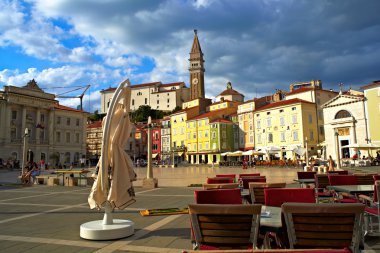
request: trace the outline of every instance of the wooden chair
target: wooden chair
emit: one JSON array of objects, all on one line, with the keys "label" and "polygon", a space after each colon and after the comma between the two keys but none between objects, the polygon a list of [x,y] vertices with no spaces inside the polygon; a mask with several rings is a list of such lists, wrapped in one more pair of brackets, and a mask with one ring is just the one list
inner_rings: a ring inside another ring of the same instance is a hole
[{"label": "wooden chair", "polygon": [[[329,183],[331,185],[357,185],[357,177],[354,175],[328,175]],[[357,203],[358,199],[353,195],[346,193],[342,192],[344,193],[337,193],[336,192],[334,201],[336,202],[345,203]]]},{"label": "wooden chair", "polygon": [[300,179],[314,179],[314,175],[317,173],[313,171],[298,171],[297,174],[297,178]]},{"label": "wooden chair", "polygon": [[239,188],[239,184],[237,183],[225,183],[223,184],[203,184],[203,188],[204,190],[221,189],[230,189]]},{"label": "wooden chair", "polygon": [[379,202],[380,190],[380,176],[377,175],[377,176],[372,177],[376,180],[374,184],[374,192],[373,196],[359,195],[359,199],[366,203],[367,205],[365,209],[365,230],[367,233],[369,225],[371,227],[371,231],[373,230],[372,219],[373,217],[377,217],[378,221],[379,228],[378,228],[380,233],[380,206]]},{"label": "wooden chair", "polygon": [[254,182],[250,182],[249,185],[249,190],[251,197],[251,203],[260,204],[265,204],[264,193],[264,189],[267,188],[285,188],[286,184],[287,183],[268,183]]},{"label": "wooden chair", "polygon": [[239,173],[238,178],[245,177],[253,177],[260,176],[260,173],[243,173],[245,174],[240,174]]},{"label": "wooden chair", "polygon": [[234,179],[233,179],[230,177],[214,177],[212,178],[207,178],[207,179],[206,183],[209,184],[213,184],[230,183],[234,183]]},{"label": "wooden chair", "polygon": [[257,240],[259,226],[259,222],[261,211],[261,205],[221,205],[199,204],[189,204],[189,211],[192,228],[194,229],[196,249],[241,249],[256,248]]},{"label": "wooden chair", "polygon": [[195,201],[195,203],[200,204],[242,204],[241,190],[238,188],[234,189],[225,189],[203,190],[198,190],[194,191]]},{"label": "wooden chair", "polygon": [[376,175],[374,174],[354,174],[356,177],[358,186],[359,185],[372,185],[374,183],[374,179],[372,178]]},{"label": "wooden chair", "polygon": [[232,178],[235,183],[236,181],[236,174],[218,174],[214,177],[220,178],[218,177],[227,178]]},{"label": "wooden chair", "polygon": [[326,174],[316,174],[314,175],[315,183],[315,193],[316,201],[317,203],[327,201],[332,203],[334,195],[332,191],[327,190],[326,188],[329,184],[328,175]]},{"label": "wooden chair", "polygon": [[335,171],[330,171],[326,173],[328,174],[333,174],[344,175],[348,175],[348,170],[339,170]]},{"label": "wooden chair", "polygon": [[245,189],[249,189],[249,183],[252,182],[266,182],[266,177],[264,176],[256,176],[250,177],[246,176],[248,177],[243,177],[239,179],[239,181],[242,180],[243,182],[243,188]]},{"label": "wooden chair", "polygon": [[270,206],[281,207],[282,204],[286,202],[309,203],[315,203],[315,198],[314,189],[308,188],[264,188],[264,193],[265,205]]},{"label": "wooden chair", "polygon": [[330,203],[326,204],[291,203],[284,203],[282,206],[282,212],[284,216],[286,225],[290,248],[336,248],[338,249],[349,248],[355,253],[359,253],[359,245],[361,238],[361,228],[363,221],[364,205],[359,203],[343,204]]}]

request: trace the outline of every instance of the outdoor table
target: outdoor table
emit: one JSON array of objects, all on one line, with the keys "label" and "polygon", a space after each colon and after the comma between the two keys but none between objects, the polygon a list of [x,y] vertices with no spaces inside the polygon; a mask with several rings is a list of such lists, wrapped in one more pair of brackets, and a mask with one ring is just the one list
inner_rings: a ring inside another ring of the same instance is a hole
[{"label": "outdoor table", "polygon": [[374,191],[374,185],[337,185],[335,186],[327,186],[327,189],[334,190],[337,192],[344,192],[349,193],[354,195],[357,194],[366,194],[373,193]]},{"label": "outdoor table", "polygon": [[315,183],[315,179],[307,178],[309,179],[294,179],[294,181],[299,183],[301,186],[302,187],[304,185],[309,184],[313,184]]},{"label": "outdoor table", "polygon": [[64,178],[66,174],[74,174],[72,175],[78,174],[79,176],[79,180],[83,179],[82,178],[82,176],[85,176],[91,171],[87,170],[55,170],[55,172],[57,175],[58,176],[62,175],[63,181],[63,187],[65,184],[65,178]]},{"label": "outdoor table", "polygon": [[[281,207],[279,207],[267,206],[263,205],[261,210],[262,214],[260,218],[260,231],[263,232],[276,232],[280,231],[282,227],[281,216]],[[270,212],[267,216],[265,212]]]}]

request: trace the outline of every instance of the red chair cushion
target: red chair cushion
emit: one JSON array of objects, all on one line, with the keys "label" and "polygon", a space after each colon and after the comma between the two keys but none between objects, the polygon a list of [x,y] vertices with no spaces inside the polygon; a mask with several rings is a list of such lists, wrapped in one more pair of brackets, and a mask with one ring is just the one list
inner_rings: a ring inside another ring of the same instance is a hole
[{"label": "red chair cushion", "polygon": [[315,176],[316,172],[308,171],[298,171],[297,174],[298,179],[314,179],[314,174]]},{"label": "red chair cushion", "polygon": [[200,204],[242,204],[241,190],[239,189],[216,189],[214,190],[198,190],[194,191],[195,199],[195,203]]},{"label": "red chair cushion", "polygon": [[285,202],[311,203],[315,203],[315,194],[314,189],[310,188],[265,188],[264,193],[265,205],[281,207],[281,205]]},{"label": "red chair cushion", "polygon": [[207,178],[207,184],[211,184],[228,183],[233,183],[234,181],[234,179],[227,177],[215,177],[213,178]]},{"label": "red chair cushion", "polygon": [[365,210],[365,212],[375,215],[379,215],[378,209],[376,208],[370,207],[366,207]]},{"label": "red chair cushion", "polygon": [[244,174],[239,174],[239,178],[243,177],[247,177],[260,176],[260,173],[246,173]]},{"label": "red chair cushion", "polygon": [[355,175],[328,175],[329,183],[331,185],[357,185],[357,179]]}]

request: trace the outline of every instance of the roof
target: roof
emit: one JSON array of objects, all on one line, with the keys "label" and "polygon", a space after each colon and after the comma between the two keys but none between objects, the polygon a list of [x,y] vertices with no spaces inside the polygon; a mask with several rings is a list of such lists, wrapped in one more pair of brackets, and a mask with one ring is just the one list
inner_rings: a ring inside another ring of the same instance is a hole
[{"label": "roof", "polygon": [[218,96],[225,95],[238,95],[245,96],[243,95],[237,91],[231,88],[229,89],[227,89],[223,91],[223,92],[218,95]]},{"label": "roof", "polygon": [[216,119],[209,123],[234,123],[232,121],[225,119],[219,118],[217,119]]},{"label": "roof", "polygon": [[[215,110],[204,113],[200,115],[194,117],[190,119],[187,120],[195,120],[205,118],[210,116],[216,113],[217,112],[224,111],[228,112],[228,110],[227,109],[229,108],[223,108],[221,109]],[[229,112],[228,115],[230,114]]]},{"label": "roof", "polygon": [[72,111],[84,113],[86,112],[84,110],[80,110],[69,107],[64,106],[59,104],[55,104],[54,107],[55,109],[59,109],[68,111]]},{"label": "roof", "polygon": [[183,109],[182,109],[171,114],[169,115],[172,116],[178,114],[184,113],[191,110],[195,108],[197,108],[200,106],[193,106],[195,107],[191,107]]},{"label": "roof", "polygon": [[314,90],[314,88],[308,87],[303,87],[296,89],[291,92],[287,93],[287,96],[296,94],[310,91]]},{"label": "roof", "polygon": [[87,128],[101,128],[102,126],[102,121],[100,120],[98,121],[96,121],[92,123],[87,125]]},{"label": "roof", "polygon": [[131,86],[132,89],[137,88],[145,87],[154,86],[158,84],[161,84],[161,82],[153,82],[151,83],[147,83],[132,85]]},{"label": "roof", "polygon": [[175,82],[175,83],[161,84],[160,87],[166,87],[177,86],[185,83],[181,82]]},{"label": "roof", "polygon": [[362,89],[366,89],[375,87],[380,85],[380,80],[376,80],[378,81],[375,81],[371,84],[370,84],[360,87]]},{"label": "roof", "polygon": [[305,100],[304,100],[297,98],[293,98],[295,99],[283,100],[277,102],[271,103],[260,108],[254,111],[259,111],[273,108],[283,106],[300,103],[314,104],[316,104]]},{"label": "roof", "polygon": [[105,92],[114,91],[117,89],[115,88],[110,87],[110,88],[99,91],[101,92]]}]

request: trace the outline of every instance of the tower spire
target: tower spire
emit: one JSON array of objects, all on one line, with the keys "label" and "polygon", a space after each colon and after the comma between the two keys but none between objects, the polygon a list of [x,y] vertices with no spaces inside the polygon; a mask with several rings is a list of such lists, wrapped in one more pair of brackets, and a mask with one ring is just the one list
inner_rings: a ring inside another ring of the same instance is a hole
[{"label": "tower spire", "polygon": [[194,37],[192,47],[190,53],[190,60],[189,58],[190,65],[189,69],[190,75],[190,99],[192,100],[198,98],[204,98],[205,96],[204,83],[204,71],[205,73],[203,55],[197,34],[197,30],[195,28],[194,31]]}]

